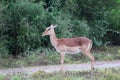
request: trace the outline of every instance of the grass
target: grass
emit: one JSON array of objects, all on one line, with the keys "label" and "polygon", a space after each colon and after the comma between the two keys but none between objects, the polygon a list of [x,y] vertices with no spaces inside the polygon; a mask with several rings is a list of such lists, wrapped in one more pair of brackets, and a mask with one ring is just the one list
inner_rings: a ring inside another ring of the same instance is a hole
[{"label": "grass", "polygon": [[5,75],[0,75],[0,80],[92,80],[90,79],[95,80],[119,80],[120,78],[119,73],[120,75],[120,67],[118,68],[109,68],[96,70],[95,69],[94,74],[90,74],[92,73],[89,71],[79,72],[81,71],[71,71],[73,72],[69,71],[65,72],[66,73],[58,72],[48,73],[41,71],[36,72],[31,75],[27,76],[29,75],[23,74],[19,74],[9,75],[3,76]]},{"label": "grass", "polygon": [[[13,57],[9,55],[5,57],[0,57],[0,68],[11,68],[22,67],[35,66],[48,65],[52,64],[50,65],[56,64],[56,65],[60,63],[60,57],[59,53],[58,53],[54,50],[49,49],[45,49],[44,51],[40,53],[39,51],[41,50],[36,51],[38,50],[34,51],[29,51],[29,54],[31,55],[26,55],[26,57],[18,56],[17,58],[13,58]],[[108,47],[103,47],[98,49],[94,49],[93,48],[92,53],[95,57],[96,62],[97,61],[112,60],[120,59],[120,46],[106,46]],[[81,53],[79,54],[73,54],[75,55],[71,54],[73,55],[69,54],[66,54],[65,59],[65,63],[70,64],[77,64],[90,61],[90,59]]]}]

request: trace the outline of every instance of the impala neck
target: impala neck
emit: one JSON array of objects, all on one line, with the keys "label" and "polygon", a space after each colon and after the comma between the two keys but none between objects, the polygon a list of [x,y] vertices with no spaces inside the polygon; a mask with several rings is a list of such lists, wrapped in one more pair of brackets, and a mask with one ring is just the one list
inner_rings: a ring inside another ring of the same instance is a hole
[{"label": "impala neck", "polygon": [[50,40],[53,46],[56,47],[58,42],[57,41],[56,35],[54,30],[53,30],[51,35],[50,36]]}]

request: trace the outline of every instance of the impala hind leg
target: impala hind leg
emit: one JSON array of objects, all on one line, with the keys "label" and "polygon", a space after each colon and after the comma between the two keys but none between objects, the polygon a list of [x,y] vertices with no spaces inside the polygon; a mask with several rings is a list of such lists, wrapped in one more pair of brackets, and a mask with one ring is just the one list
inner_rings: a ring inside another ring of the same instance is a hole
[{"label": "impala hind leg", "polygon": [[91,70],[94,70],[94,56],[89,52],[91,51],[88,51],[84,52],[86,56],[90,58],[91,60]]},{"label": "impala hind leg", "polygon": [[61,57],[60,64],[61,62],[61,67],[60,69],[62,72],[63,68],[64,61],[65,55],[65,53],[60,53]]}]

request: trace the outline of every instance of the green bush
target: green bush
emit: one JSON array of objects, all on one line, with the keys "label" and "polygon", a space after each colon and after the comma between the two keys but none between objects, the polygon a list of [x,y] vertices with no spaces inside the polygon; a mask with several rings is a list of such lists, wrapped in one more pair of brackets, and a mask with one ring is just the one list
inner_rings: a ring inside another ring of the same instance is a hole
[{"label": "green bush", "polygon": [[[106,37],[110,39],[109,40],[112,42],[110,43],[117,44],[119,45],[120,43],[120,6],[118,7],[116,8],[118,9],[112,9],[109,14],[108,20],[109,24],[109,26],[107,30],[107,35],[110,35]],[[120,4],[120,3],[119,2],[119,4]]]},{"label": "green bush", "polygon": [[[77,37],[84,36],[89,38],[93,40],[94,44],[94,46],[101,46],[106,45],[110,43],[119,43],[119,38],[120,34],[119,27],[119,6],[120,2],[117,0],[110,0],[105,2],[104,0],[100,0],[96,1],[92,0],[65,0],[67,1],[61,0],[48,0],[50,1],[42,0],[6,0],[8,1],[2,0],[0,3],[0,40],[1,38],[0,46],[1,54],[5,53],[6,54],[12,54],[15,56],[20,54],[24,55],[25,52],[29,50],[29,51],[33,51],[36,49],[43,47],[51,47],[51,45],[48,37],[44,38],[40,36],[45,29],[47,27],[51,24],[57,24],[58,28],[56,29],[56,33],[58,38],[67,37]],[[108,34],[113,33],[110,35]]]},{"label": "green bush", "polygon": [[9,50],[8,50],[6,45],[7,41],[5,40],[1,40],[0,38],[0,59],[2,57],[6,57],[8,54]]},{"label": "green bush", "polygon": [[9,51],[10,54],[17,55],[24,52],[29,48],[31,49],[34,48],[34,49],[40,47],[40,45],[42,45],[41,33],[43,29],[43,28],[47,22],[46,19],[47,19],[46,14],[46,12],[44,8],[43,9],[44,4],[43,2],[37,3],[32,3],[28,1],[20,0],[21,1],[16,1],[16,3],[8,3],[9,7],[4,9],[2,12],[3,20],[0,22],[3,24],[5,24],[1,26],[5,28],[4,34],[8,35],[7,36],[7,38],[6,38],[8,41],[7,47]]}]

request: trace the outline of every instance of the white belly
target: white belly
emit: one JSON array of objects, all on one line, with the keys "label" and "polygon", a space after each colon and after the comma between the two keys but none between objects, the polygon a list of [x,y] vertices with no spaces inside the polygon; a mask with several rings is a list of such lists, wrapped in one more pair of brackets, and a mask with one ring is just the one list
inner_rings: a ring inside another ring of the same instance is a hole
[{"label": "white belly", "polygon": [[78,47],[66,47],[65,51],[66,50],[65,52],[71,54],[75,54],[80,53],[80,48]]},{"label": "white belly", "polygon": [[64,46],[61,48],[56,49],[59,53],[63,53],[74,54],[80,53],[81,51],[79,46],[73,47]]}]

